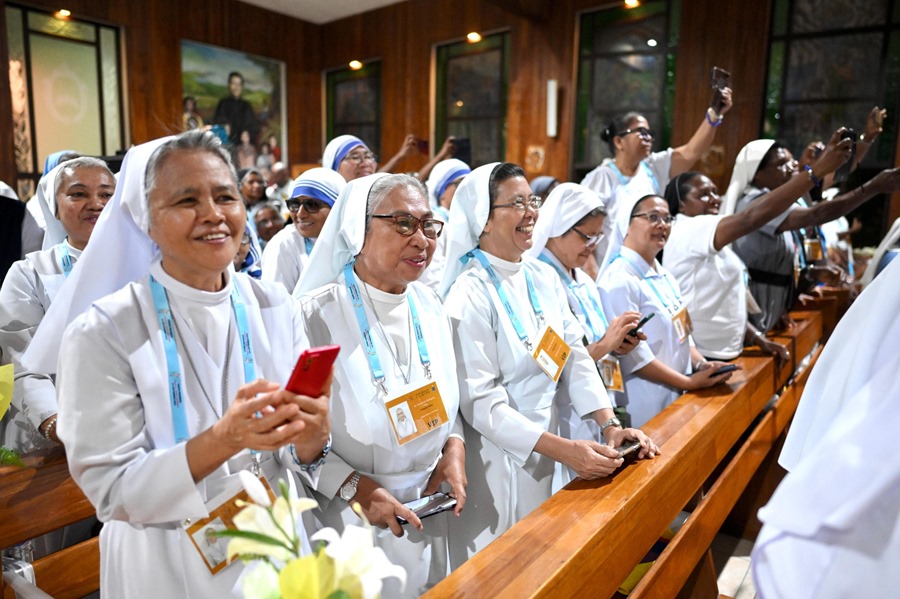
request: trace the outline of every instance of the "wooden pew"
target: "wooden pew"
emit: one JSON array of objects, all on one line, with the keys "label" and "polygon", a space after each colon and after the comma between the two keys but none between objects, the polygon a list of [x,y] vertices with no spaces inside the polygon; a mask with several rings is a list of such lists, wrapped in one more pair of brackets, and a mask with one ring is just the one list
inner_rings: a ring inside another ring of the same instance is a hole
[{"label": "wooden pew", "polygon": [[[6,467],[0,469],[0,547],[10,547],[94,515],[94,509],[69,475],[64,452],[60,447],[24,456],[26,468]],[[99,546],[97,537],[36,560],[33,565],[37,587],[57,599],[75,599],[83,597],[99,589]],[[14,592],[0,578],[0,595],[5,599],[14,599]]]},{"label": "wooden pew", "polygon": [[[573,481],[425,595],[428,599],[472,597],[610,597],[680,511],[715,472],[720,472],[689,518],[635,590],[633,597],[676,597],[697,567],[710,562],[707,554],[710,543],[749,480],[793,414],[809,371],[809,363],[800,373],[794,370],[807,357],[813,362],[821,351],[822,317],[816,312],[800,312],[792,314],[799,324],[789,335],[775,340],[788,346],[792,357],[790,366],[777,370],[772,358],[749,354],[737,360],[744,368],[728,384],[686,394],[643,427],[661,447],[663,455],[627,465],[610,478],[598,481]],[[780,392],[779,399],[767,407],[776,392]]]}]

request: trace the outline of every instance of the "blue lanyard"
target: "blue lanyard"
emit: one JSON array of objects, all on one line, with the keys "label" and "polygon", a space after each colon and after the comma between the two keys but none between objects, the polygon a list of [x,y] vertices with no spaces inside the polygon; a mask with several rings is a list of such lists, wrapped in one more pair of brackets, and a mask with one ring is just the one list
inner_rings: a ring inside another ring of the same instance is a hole
[{"label": "blue lanyard", "polygon": [[803,230],[801,229],[799,233],[796,229],[791,231],[792,237],[794,241],[795,247],[795,251],[799,259],[800,265],[801,268],[805,268],[807,265],[805,253],[805,247],[803,243],[803,238],[801,234]]},{"label": "blue lanyard", "polygon": [[[641,269],[622,254],[618,254],[614,259],[620,258],[630,265],[639,276],[642,276],[642,280],[646,281],[657,297],[664,308],[671,313],[673,312],[669,309],[669,303],[666,301],[654,282],[655,277],[649,277],[645,275],[641,275]],[[666,282],[672,295],[673,306],[673,310],[684,303],[683,302],[678,292],[671,283],[665,273],[660,273],[660,277]]]},{"label": "blue lanyard", "polygon": [[61,248],[60,265],[62,269],[63,273],[66,278],[70,275],[73,267],[73,262],[72,258],[69,253],[66,242],[64,241],[58,245]]},{"label": "blue lanyard", "polygon": [[[376,385],[387,395],[387,389],[385,383],[385,375],[380,363],[369,322],[365,310],[360,289],[353,271],[354,260],[350,260],[343,269],[345,281],[353,306],[358,325],[362,336],[371,374]],[[425,372],[426,378],[431,379],[430,362],[424,338],[424,333],[412,295],[412,291],[408,291],[406,296],[408,303],[421,364]]]},{"label": "blue lanyard", "polygon": [[[650,179],[656,194],[660,194],[659,184],[654,174],[646,162],[641,161],[639,166],[643,168]],[[633,180],[633,177],[629,178],[625,177],[617,166],[613,160],[608,164],[616,174],[621,185],[626,186]]]},{"label": "blue lanyard", "polygon": [[310,238],[304,237],[305,250],[308,257],[310,255],[313,249],[314,243]]},{"label": "blue lanyard", "polygon": [[[186,441],[190,438],[184,404],[184,396],[179,358],[175,337],[175,326],[165,288],[151,275],[149,278],[151,290],[165,349],[168,377],[169,392],[176,443]],[[244,379],[246,384],[256,379],[254,360],[245,305],[238,290],[237,283],[232,281],[231,303],[237,323],[243,360]],[[228,369],[228,363],[223,366]]]},{"label": "blue lanyard", "polygon": [[[498,294],[502,304],[518,336],[530,353],[532,346],[521,323],[516,315],[512,304],[496,272],[489,262],[484,254],[478,247],[468,253],[477,259],[486,271]],[[530,303],[539,323],[544,323],[544,316],[537,297],[530,272],[527,267],[523,265]]]},{"label": "blue lanyard", "polygon": [[592,295],[588,292],[588,298],[595,310],[589,311],[579,294],[579,290],[585,285],[579,284],[554,262],[543,253],[537,258],[553,267],[567,285],[578,303],[593,336],[592,342],[601,339],[603,335],[595,324],[592,314],[597,315],[603,324],[603,331],[609,328],[608,322],[602,310]]}]

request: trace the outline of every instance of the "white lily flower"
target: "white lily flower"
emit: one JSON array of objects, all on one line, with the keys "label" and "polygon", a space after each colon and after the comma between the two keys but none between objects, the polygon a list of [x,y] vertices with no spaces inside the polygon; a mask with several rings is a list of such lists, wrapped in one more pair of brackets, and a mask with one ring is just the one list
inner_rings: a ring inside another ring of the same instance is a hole
[{"label": "white lily flower", "polygon": [[268,507],[272,504],[269,495],[265,487],[258,477],[246,470],[241,470],[238,474],[243,487],[253,502],[262,507]]},{"label": "white lily flower", "polygon": [[254,568],[245,573],[242,582],[242,591],[245,599],[282,599],[279,583],[279,574],[275,567],[270,564],[265,562],[261,562]]},{"label": "white lily flower", "polygon": [[335,577],[337,582],[346,577],[358,578],[362,585],[364,599],[375,599],[380,594],[383,578],[396,577],[405,587],[406,579],[406,572],[404,568],[391,563],[381,548],[374,546],[373,535],[370,529],[352,525],[346,525],[343,534],[339,536],[334,529],[326,528],[317,532],[311,537],[311,541],[324,541],[328,543],[325,553],[335,561]]}]

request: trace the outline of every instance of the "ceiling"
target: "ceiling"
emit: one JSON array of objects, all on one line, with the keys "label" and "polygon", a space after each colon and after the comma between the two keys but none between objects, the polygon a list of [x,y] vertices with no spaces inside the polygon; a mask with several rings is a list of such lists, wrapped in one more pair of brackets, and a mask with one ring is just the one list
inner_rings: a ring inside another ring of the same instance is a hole
[{"label": "ceiling", "polygon": [[392,4],[397,3],[402,0],[240,0],[246,3],[250,4],[305,21],[316,24],[323,24],[350,16],[366,12]]}]

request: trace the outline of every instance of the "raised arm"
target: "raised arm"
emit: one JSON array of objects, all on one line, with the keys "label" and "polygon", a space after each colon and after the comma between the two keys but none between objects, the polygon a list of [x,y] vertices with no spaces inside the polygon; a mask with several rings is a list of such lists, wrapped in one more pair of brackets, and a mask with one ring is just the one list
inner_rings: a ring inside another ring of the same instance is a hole
[{"label": "raised arm", "polygon": [[[805,170],[797,174],[788,182],[751,203],[747,209],[739,213],[727,216],[720,221],[717,227],[714,240],[714,246],[717,251],[741,237],[761,227],[786,210],[799,198],[812,189],[813,181]],[[811,168],[814,176],[820,180],[827,174],[831,173],[847,160],[850,150],[850,140],[840,141],[841,129],[834,132],[827,146]]]},{"label": "raised arm", "polygon": [[673,149],[672,157],[669,175],[671,178],[689,170],[705,151],[711,146],[714,139],[716,130],[722,119],[732,106],[732,88],[724,88],[722,92],[723,108],[717,119],[708,113],[704,114],[703,119],[695,132],[686,144]]}]

